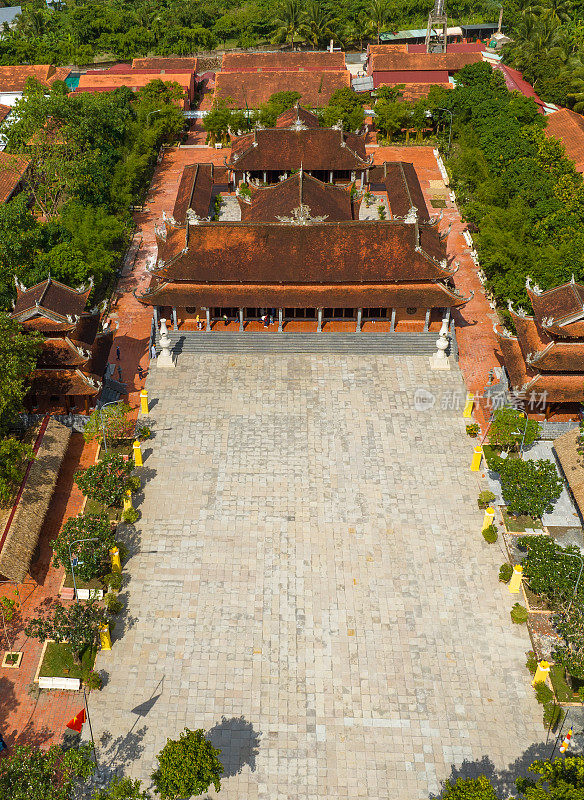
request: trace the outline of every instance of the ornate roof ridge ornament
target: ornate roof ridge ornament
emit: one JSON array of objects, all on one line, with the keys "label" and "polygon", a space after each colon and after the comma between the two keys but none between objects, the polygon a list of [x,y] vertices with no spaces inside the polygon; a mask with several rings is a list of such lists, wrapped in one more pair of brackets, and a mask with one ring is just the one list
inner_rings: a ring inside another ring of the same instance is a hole
[{"label": "ornate roof ridge ornament", "polygon": [[404,224],[417,224],[418,220],[418,210],[416,206],[411,206],[408,212],[403,218]]},{"label": "ornate roof ridge ornament", "polygon": [[526,318],[528,315],[526,311],[521,307],[516,310],[514,309],[512,300],[508,298],[508,304],[507,302],[509,312],[514,315],[519,317]]},{"label": "ornate roof ridge ornament", "polygon": [[81,318],[77,315],[71,315],[67,314],[66,317],[67,321],[72,324],[76,324],[79,320]]},{"label": "ornate roof ridge ornament", "polygon": [[493,321],[493,330],[495,334],[504,338],[512,339],[515,338],[511,332],[504,326],[499,327],[500,325],[499,321]]},{"label": "ornate roof ridge ornament", "polygon": [[293,209],[291,213],[292,217],[280,216],[275,217],[281,222],[296,225],[304,225],[323,222],[328,219],[328,215],[318,216],[312,216],[310,206],[302,204],[298,207]]},{"label": "ornate roof ridge ornament", "polygon": [[439,233],[439,237],[441,242],[447,239],[451,231],[453,224],[452,220],[448,226],[448,227],[444,233],[440,234]]},{"label": "ornate roof ridge ornament", "polygon": [[18,290],[22,292],[26,291],[26,286],[20,281],[16,275],[14,275],[14,279],[15,285],[17,289]]},{"label": "ornate roof ridge ornament", "polygon": [[166,225],[155,225],[155,236],[163,241],[166,241],[167,237],[167,230]]}]

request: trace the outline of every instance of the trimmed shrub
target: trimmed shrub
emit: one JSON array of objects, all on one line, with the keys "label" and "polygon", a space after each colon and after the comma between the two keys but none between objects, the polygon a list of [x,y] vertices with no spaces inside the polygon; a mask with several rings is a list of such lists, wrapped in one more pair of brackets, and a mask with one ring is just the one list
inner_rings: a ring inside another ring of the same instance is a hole
[{"label": "trimmed shrub", "polygon": [[478,436],[480,429],[479,423],[472,423],[466,425],[466,432],[469,437],[474,438]]},{"label": "trimmed shrub", "polygon": [[515,603],[512,608],[510,613],[512,621],[516,624],[523,624],[527,622],[528,616],[528,612],[526,608],[519,603]]},{"label": "trimmed shrub", "polygon": [[485,540],[490,544],[496,542],[498,537],[498,533],[496,527],[492,524],[482,531],[482,534]]},{"label": "trimmed shrub", "polygon": [[499,582],[509,583],[513,573],[513,567],[509,563],[505,563],[500,566],[499,572]]}]

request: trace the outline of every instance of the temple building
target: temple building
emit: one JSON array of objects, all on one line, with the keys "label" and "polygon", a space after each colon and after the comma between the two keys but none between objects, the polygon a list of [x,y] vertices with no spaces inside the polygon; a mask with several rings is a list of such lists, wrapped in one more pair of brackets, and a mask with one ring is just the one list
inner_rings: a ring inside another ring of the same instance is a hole
[{"label": "temple building", "polygon": [[100,312],[86,312],[85,308],[92,286],[73,289],[50,278],[41,283],[27,289],[17,281],[17,296],[11,316],[27,330],[41,332],[45,337],[26,401],[29,410],[87,413],[94,404],[100,392],[113,338],[113,330],[100,331]]},{"label": "temple building", "polygon": [[[312,319],[318,333],[329,320],[353,320],[357,332],[366,320],[385,320],[392,332],[403,319],[423,331],[469,300],[455,290],[452,278],[457,268],[446,259],[446,234],[438,233],[437,220],[430,218],[416,173],[411,164],[393,163],[373,165],[365,152],[364,137],[319,127],[317,118],[300,107],[281,115],[274,129],[260,130],[238,138],[224,168],[211,165],[191,165],[184,170],[173,213],[156,229],[158,253],[151,267],[151,285],[138,299],[155,308],[155,316],[171,318],[176,328],[197,318],[211,331],[214,320],[236,321],[242,332],[247,322],[265,317],[268,311],[280,330],[292,319]],[[221,193],[230,214],[211,219],[212,199]],[[372,206],[372,195],[363,192],[369,186],[377,192]]]},{"label": "temple building", "polygon": [[549,291],[542,291],[528,279],[526,288],[534,312],[531,316],[521,309],[514,310],[510,303],[509,308],[516,332],[516,336],[504,329],[497,332],[511,386],[515,391],[525,395],[527,401],[537,398],[545,404],[549,412],[555,404],[581,403],[584,399],[584,285],[573,280]]}]

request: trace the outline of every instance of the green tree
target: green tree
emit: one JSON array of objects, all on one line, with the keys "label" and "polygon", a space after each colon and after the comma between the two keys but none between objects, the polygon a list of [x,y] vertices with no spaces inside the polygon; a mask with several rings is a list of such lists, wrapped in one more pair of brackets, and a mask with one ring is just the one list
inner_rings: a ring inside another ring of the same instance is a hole
[{"label": "green tree", "polygon": [[536,780],[521,777],[516,780],[516,785],[521,797],[525,800],[579,800],[584,794],[584,757],[580,755],[569,756],[559,757],[552,761],[546,760],[536,760],[529,766],[529,772],[539,776]]},{"label": "green tree", "polygon": [[89,647],[93,646],[96,642],[99,626],[107,623],[107,612],[92,601],[86,602],[77,602],[65,608],[60,602],[53,606],[51,616],[31,619],[25,629],[26,635],[43,642],[51,639],[57,642],[65,642],[70,645],[74,662],[80,666],[83,652]]},{"label": "green tree", "polygon": [[337,22],[332,13],[325,8],[318,0],[307,0],[304,11],[304,22],[302,23],[301,30],[316,51],[319,45],[335,37],[335,30]]},{"label": "green tree", "polygon": [[106,788],[97,789],[92,796],[91,800],[151,800],[151,796],[148,791],[141,788],[141,781],[128,778],[124,778],[114,777]]},{"label": "green tree", "polygon": [[294,42],[294,37],[300,34],[302,30],[303,16],[303,7],[300,0],[283,0],[278,17],[274,20],[275,30],[272,39],[273,44],[283,43],[289,43],[293,50]]},{"label": "green tree", "polygon": [[546,460],[530,461],[509,458],[504,461],[500,471],[502,492],[503,498],[511,514],[516,515],[527,515],[539,519],[543,514],[552,510],[554,502],[558,499],[561,493],[563,484],[559,477],[554,463]]},{"label": "green tree", "polygon": [[40,349],[41,336],[23,333],[20,326],[5,313],[0,312],[0,436],[6,433],[18,414],[22,411],[23,400],[28,390],[28,384],[31,373],[35,366]]},{"label": "green tree", "polygon": [[446,781],[444,791],[442,795],[443,800],[498,800],[498,797],[489,779],[484,776],[480,776],[477,778],[459,778],[455,781]]},{"label": "green tree", "polygon": [[295,106],[297,102],[301,100],[301,93],[293,91],[283,91],[272,94],[267,102],[261,106],[259,113],[259,122],[266,127],[274,127],[276,123],[277,117],[285,111]]},{"label": "green tree", "polygon": [[133,470],[132,462],[115,453],[107,453],[96,464],[75,473],[75,481],[86,497],[100,503],[105,507],[120,504],[127,491],[131,487],[133,482],[130,477]]},{"label": "green tree", "polygon": [[88,743],[75,748],[65,749],[58,745],[53,745],[45,750],[30,745],[18,746],[6,757],[0,760],[0,797],[16,800],[72,800],[75,788],[80,782],[85,780],[94,772],[95,764],[91,756],[93,748]]},{"label": "green tree", "polygon": [[32,447],[13,438],[7,438],[5,439],[0,439],[0,506],[8,504],[12,498],[16,489],[20,483],[22,479],[27,461],[33,458],[34,456]]},{"label": "green tree", "polygon": [[328,105],[323,108],[320,115],[323,123],[327,127],[331,127],[341,122],[345,131],[358,131],[362,127],[364,115],[362,104],[362,99],[351,89],[347,87],[335,91],[331,96]]},{"label": "green tree", "polygon": [[390,14],[387,0],[370,0],[369,9],[370,20],[376,32],[378,45],[380,42],[380,34],[382,29],[388,24]]},{"label": "green tree", "polygon": [[[75,569],[75,574],[82,580],[88,581],[103,574],[108,563],[109,550],[115,545],[115,534],[111,523],[105,515],[79,515],[68,519],[57,537],[53,542],[53,563],[55,567],[63,566],[67,571],[71,571],[69,549],[71,544],[71,555],[78,557],[78,563]],[[85,541],[73,545],[73,542],[95,538],[98,541]]]},{"label": "green tree", "polygon": [[375,104],[375,123],[378,130],[390,140],[394,135],[400,131],[404,124],[407,112],[404,104],[396,100],[391,100],[382,98],[377,100]]},{"label": "green tree", "polygon": [[223,772],[223,767],[219,759],[221,751],[214,747],[205,737],[205,733],[202,729],[192,730],[185,728],[178,740],[168,739],[164,748],[157,756],[159,764],[158,769],[151,775],[156,791],[163,800],[175,800],[205,793],[212,784],[216,791],[220,791],[220,778]]},{"label": "green tree", "polygon": [[106,443],[116,444],[132,437],[135,425],[129,416],[131,410],[129,405],[125,401],[96,409],[92,412],[83,433],[84,438],[86,442],[106,439]]},{"label": "green tree", "polygon": [[521,411],[508,407],[503,407],[495,410],[491,424],[488,432],[490,444],[507,449],[518,450],[523,440],[524,447],[529,447],[538,437],[542,428],[536,420],[529,419]]}]

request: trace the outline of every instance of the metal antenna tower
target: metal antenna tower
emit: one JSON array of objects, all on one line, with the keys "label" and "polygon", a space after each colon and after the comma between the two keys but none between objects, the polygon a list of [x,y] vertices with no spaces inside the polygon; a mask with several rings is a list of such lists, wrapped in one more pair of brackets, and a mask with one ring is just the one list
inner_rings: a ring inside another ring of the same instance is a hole
[{"label": "metal antenna tower", "polygon": [[[429,13],[427,29],[425,41],[426,47],[426,52],[445,53],[447,48],[447,17],[444,6],[446,0],[435,0],[434,6],[433,10]],[[436,36],[434,33],[435,28],[437,32]]]}]

